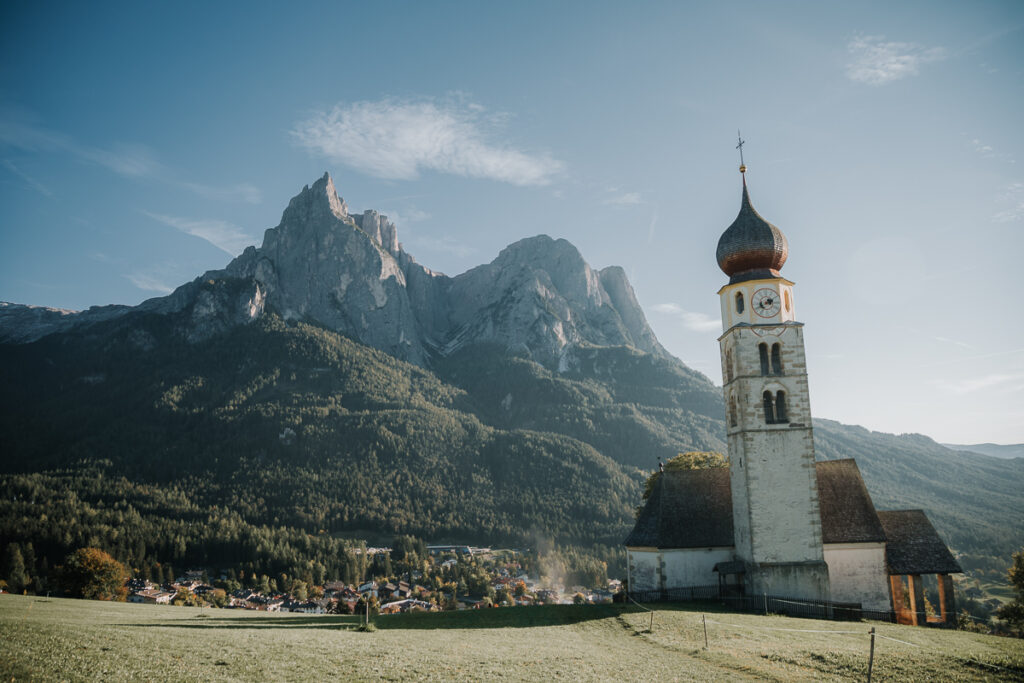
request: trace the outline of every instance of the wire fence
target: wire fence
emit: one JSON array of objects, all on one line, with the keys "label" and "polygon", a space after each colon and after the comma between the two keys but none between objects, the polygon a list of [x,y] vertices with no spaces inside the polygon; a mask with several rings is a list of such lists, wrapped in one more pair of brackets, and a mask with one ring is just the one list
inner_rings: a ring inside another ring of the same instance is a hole
[{"label": "wire fence", "polygon": [[[649,613],[649,623],[646,633],[653,633],[655,610],[640,603],[693,602],[717,602],[735,611],[843,621],[858,621],[866,619],[898,624],[895,611],[863,610],[859,604],[795,599],[769,595],[753,596],[729,594],[717,585],[701,585],[674,589],[643,591],[629,591],[625,596],[635,605]],[[874,626],[870,630],[804,629],[737,624],[708,618],[701,614],[705,650],[709,648],[708,624],[740,630],[767,631],[779,631],[826,634],[844,637],[858,636],[871,638],[866,679],[871,682],[876,637],[920,649],[928,650],[960,661],[1018,677],[1024,672],[1019,666],[1002,666],[973,657],[964,656],[879,633]]]},{"label": "wire fence", "polygon": [[770,614],[779,614],[796,617],[846,621],[871,620],[896,623],[896,613],[890,610],[869,610],[856,603],[814,600],[804,600],[781,596],[767,595],[738,595],[725,592],[718,585],[712,584],[667,589],[663,590],[629,591],[629,598],[642,603],[711,601],[720,602],[734,611]]}]

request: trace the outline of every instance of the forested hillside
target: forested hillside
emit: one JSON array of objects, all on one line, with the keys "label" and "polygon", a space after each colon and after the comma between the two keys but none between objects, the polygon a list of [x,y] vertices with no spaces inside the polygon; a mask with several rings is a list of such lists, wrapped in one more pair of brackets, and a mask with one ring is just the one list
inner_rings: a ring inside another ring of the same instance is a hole
[{"label": "forested hillside", "polygon": [[[661,460],[686,450],[724,450],[720,389],[677,361],[621,347],[580,347],[558,372],[496,346],[475,345],[432,363],[432,370],[406,363],[313,324],[284,322],[272,313],[194,345],[174,332],[182,323],[175,316],[141,312],[4,348],[0,354],[0,428],[3,501],[0,505],[0,541],[34,542],[34,553],[52,564],[77,547],[96,544],[131,564],[228,565],[269,574],[317,569],[332,577],[359,573],[345,547],[354,539],[386,543],[393,534],[412,534],[431,541],[534,546],[542,542],[610,562],[612,574],[621,572],[622,545],[646,476]],[[953,454],[925,437],[884,435],[824,420],[815,423],[819,458],[856,457],[878,508],[924,508],[970,570],[996,574],[1000,562],[1024,543],[1023,462]]]}]

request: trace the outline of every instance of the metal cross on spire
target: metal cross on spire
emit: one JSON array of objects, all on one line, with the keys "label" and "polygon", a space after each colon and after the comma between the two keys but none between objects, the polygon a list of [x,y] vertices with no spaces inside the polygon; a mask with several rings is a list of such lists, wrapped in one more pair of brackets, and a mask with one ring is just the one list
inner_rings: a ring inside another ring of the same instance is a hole
[{"label": "metal cross on spire", "polygon": [[737,131],[738,143],[736,147],[739,151],[741,160],[740,172],[744,174],[746,169],[743,157],[743,152],[742,148],[745,142],[742,138],[739,130]]}]

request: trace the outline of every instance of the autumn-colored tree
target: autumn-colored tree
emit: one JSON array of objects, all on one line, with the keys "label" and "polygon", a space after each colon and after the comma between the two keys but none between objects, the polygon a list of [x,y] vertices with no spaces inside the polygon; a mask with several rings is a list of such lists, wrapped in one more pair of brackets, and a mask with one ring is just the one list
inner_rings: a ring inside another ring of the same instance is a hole
[{"label": "autumn-colored tree", "polygon": [[1015,589],[1017,593],[1015,600],[1002,606],[997,613],[1000,618],[1019,628],[1024,627],[1024,548],[1012,555],[1012,564],[1007,572],[1007,577],[1010,583]]},{"label": "autumn-colored tree", "polygon": [[97,548],[82,548],[67,556],[61,575],[62,585],[73,595],[88,599],[125,601],[127,593],[125,582],[129,574],[124,566],[107,553]]}]

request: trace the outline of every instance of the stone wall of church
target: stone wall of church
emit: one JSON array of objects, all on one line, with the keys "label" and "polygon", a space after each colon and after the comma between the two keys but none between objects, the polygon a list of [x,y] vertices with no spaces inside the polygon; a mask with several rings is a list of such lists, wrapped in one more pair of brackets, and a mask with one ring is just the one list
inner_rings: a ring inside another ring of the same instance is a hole
[{"label": "stone wall of church", "polygon": [[657,590],[718,584],[718,574],[712,570],[717,563],[732,560],[734,553],[733,548],[718,548],[643,550],[627,549],[627,558],[629,565],[630,590],[640,591]]},{"label": "stone wall of church", "polygon": [[832,600],[839,602],[859,602],[864,609],[886,611],[891,609],[889,586],[885,560],[885,543],[858,543],[856,544],[829,544],[824,546],[824,556],[829,569]]}]

